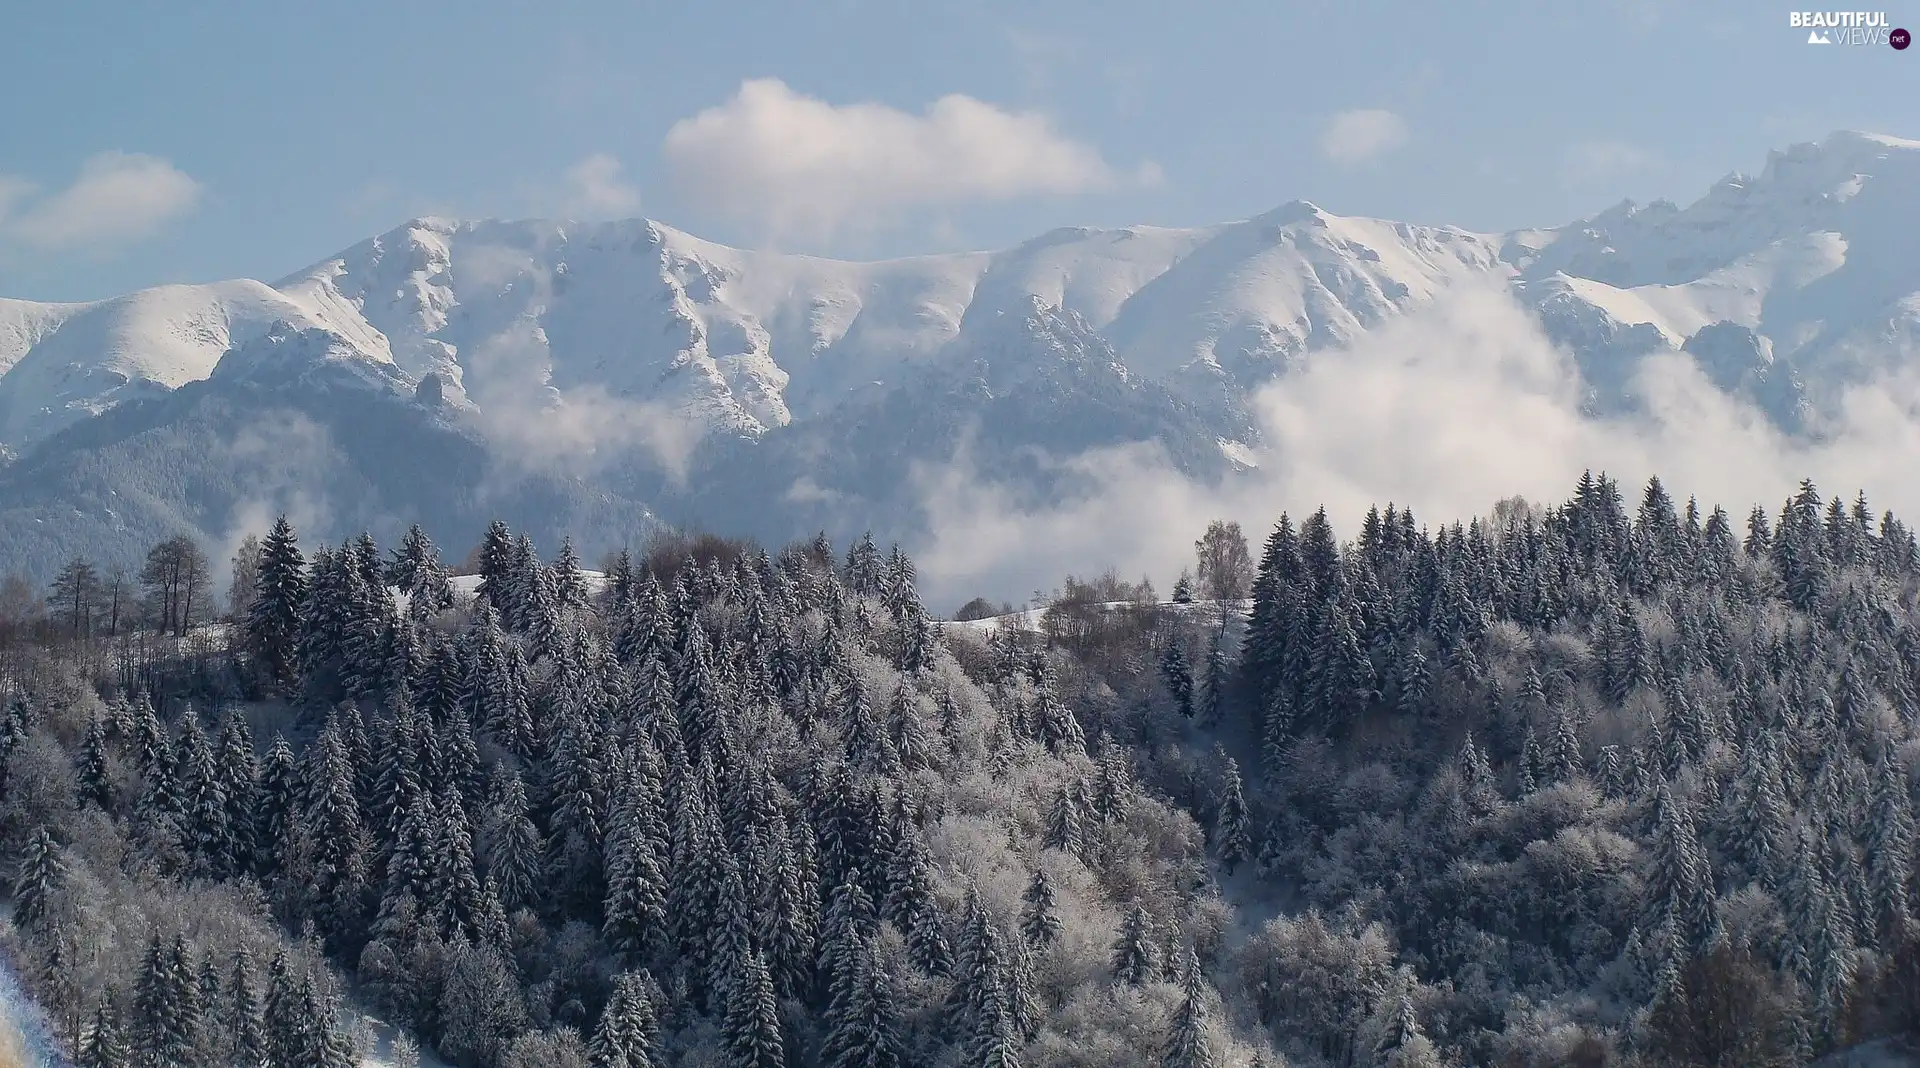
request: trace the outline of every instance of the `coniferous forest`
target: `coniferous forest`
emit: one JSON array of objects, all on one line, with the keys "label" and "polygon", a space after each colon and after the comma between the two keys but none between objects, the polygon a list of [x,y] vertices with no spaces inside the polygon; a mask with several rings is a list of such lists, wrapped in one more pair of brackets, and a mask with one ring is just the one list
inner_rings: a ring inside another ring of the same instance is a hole
[{"label": "coniferous forest", "polygon": [[76,559],[50,589],[0,606],[0,854],[11,877],[8,957],[80,1068],[346,1068],[370,1053],[364,1016],[401,1028],[386,1061],[482,1068],[786,1068],[1798,1066],[1865,1045],[1891,1052],[1920,1037],[1914,814],[1920,747],[1920,547],[1902,521],[1813,487],[1743,517],[1592,474],[1552,508],[1510,499],[1476,521],[1434,529],[1390,505],[1341,530],[1325,512],[1280,517],[1257,544],[1217,522],[1167,604],[1143,581],[1065,578],[1042,612],[940,624],[919,597],[912,561],[865,538],[843,550],[823,537],[774,550],[712,537],[666,536],[586,572],[567,545],[551,558],[498,522],[455,569],[417,528],[399,545],[304,545],[286,519],[240,549],[228,598],[213,597],[206,557],[186,538],[157,545],[137,575]]}]

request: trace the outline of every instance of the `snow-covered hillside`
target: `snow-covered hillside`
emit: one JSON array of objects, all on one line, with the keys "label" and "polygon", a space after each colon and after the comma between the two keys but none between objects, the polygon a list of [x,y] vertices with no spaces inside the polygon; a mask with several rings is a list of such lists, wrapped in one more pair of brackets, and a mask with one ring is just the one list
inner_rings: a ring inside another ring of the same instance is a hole
[{"label": "snow-covered hillside", "polygon": [[358,316],[322,317],[295,298],[256,281],[240,280],[195,286],[163,286],[99,302],[76,304],[46,304],[0,299],[0,440],[18,450],[65,426],[130,399],[162,393],[208,377],[227,351],[266,335],[276,323],[322,328],[344,335],[364,359],[388,360],[384,338],[356,326]]}]

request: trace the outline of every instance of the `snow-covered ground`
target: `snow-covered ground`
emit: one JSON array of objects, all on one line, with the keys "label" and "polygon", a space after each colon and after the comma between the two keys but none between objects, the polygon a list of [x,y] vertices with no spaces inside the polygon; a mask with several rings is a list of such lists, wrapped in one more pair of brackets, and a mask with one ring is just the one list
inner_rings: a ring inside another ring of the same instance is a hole
[{"label": "snow-covered ground", "polygon": [[361,1068],[447,1068],[446,1064],[427,1050],[413,1048],[408,1055],[396,1049],[396,1039],[402,1034],[396,1027],[376,1017],[349,1007],[342,1014],[342,1024],[361,1051]]},{"label": "snow-covered ground", "polygon": [[68,1068],[69,1063],[61,1052],[44,1015],[25,990],[14,971],[11,961],[0,955],[0,1068]]},{"label": "snow-covered ground", "polygon": [[[475,595],[481,581],[480,575],[455,575],[450,577],[450,584],[458,597],[470,598]],[[608,580],[604,573],[595,570],[581,569],[579,572],[590,594],[596,595],[605,590]],[[395,594],[404,610],[406,595],[396,589]]]},{"label": "snow-covered ground", "polygon": [[[989,634],[1005,629],[1024,631],[1038,631],[1047,610],[1046,605],[1009,614],[973,620],[957,620],[941,621],[942,627],[963,632]],[[1163,612],[1179,614],[1207,614],[1225,618],[1231,631],[1252,609],[1251,599],[1236,601],[1211,601],[1201,600],[1190,602],[1160,601],[1156,606]],[[1107,611],[1137,608],[1139,603],[1131,601],[1102,602],[1091,607]]]}]

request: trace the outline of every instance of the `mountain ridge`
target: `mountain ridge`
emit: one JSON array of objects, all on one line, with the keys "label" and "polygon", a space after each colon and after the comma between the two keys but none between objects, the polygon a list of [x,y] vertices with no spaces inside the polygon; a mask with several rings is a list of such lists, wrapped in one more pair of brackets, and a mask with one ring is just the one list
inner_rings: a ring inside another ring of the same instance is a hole
[{"label": "mountain ridge", "polygon": [[[151,289],[86,305],[0,301],[0,457],[0,492],[57,501],[62,486],[22,484],[62,467],[45,449],[100,448],[100,435],[62,432],[197,384],[208,390],[300,391],[318,362],[379,388],[358,402],[402,414],[428,404],[445,428],[494,452],[488,471],[532,468],[637,514],[739,525],[768,538],[832,519],[829,507],[910,529],[902,469],[951,458],[964,441],[988,477],[1040,478],[1031,450],[1057,455],[1132,441],[1158,441],[1192,477],[1219,478],[1243,468],[1262,431],[1247,409],[1252,393],[1314,352],[1349,347],[1378,327],[1472,285],[1503,287],[1579,365],[1593,409],[1631,407],[1631,369],[1650,353],[1681,352],[1791,433],[1835,389],[1906,362],[1920,347],[1920,242],[1920,141],[1844,131],[1769,154],[1758,176],[1732,171],[1691,204],[1624,202],[1559,227],[1490,233],[1331,213],[1300,199],[1248,219],[1202,227],[1059,227],[1007,249],[859,261],[733,248],[646,218],[593,223],[416,218],[268,284],[250,280]],[[164,409],[189,420],[192,404]]]}]

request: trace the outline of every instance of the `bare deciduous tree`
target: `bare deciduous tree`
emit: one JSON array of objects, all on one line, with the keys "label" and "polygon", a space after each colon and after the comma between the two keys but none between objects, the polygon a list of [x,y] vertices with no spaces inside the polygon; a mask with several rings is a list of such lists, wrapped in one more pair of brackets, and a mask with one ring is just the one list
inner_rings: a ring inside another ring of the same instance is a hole
[{"label": "bare deciduous tree", "polygon": [[1204,535],[1195,544],[1198,561],[1197,575],[1202,596],[1213,600],[1237,600],[1249,596],[1253,575],[1253,564],[1247,540],[1238,522],[1217,520],[1210,523]]},{"label": "bare deciduous tree", "polygon": [[188,535],[179,535],[158,544],[148,554],[139,577],[149,618],[159,630],[183,637],[195,620],[206,613],[210,581],[208,561],[205,555]]}]

